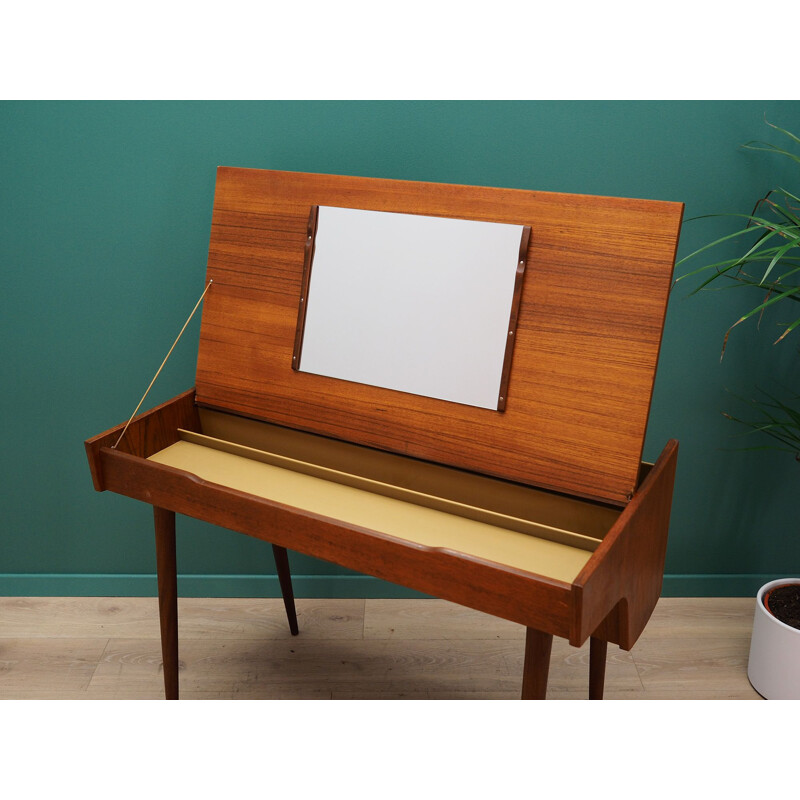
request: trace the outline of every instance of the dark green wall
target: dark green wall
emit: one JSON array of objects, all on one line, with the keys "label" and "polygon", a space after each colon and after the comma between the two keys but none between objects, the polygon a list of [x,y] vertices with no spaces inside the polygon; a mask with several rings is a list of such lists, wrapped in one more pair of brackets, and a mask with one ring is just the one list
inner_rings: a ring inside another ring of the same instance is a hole
[{"label": "dark green wall", "polygon": [[[720,211],[747,211],[779,175],[798,192],[798,173],[786,178],[776,160],[737,148],[742,142],[771,135],[763,119],[800,132],[800,104],[793,102],[36,102],[0,104],[0,315],[3,374],[0,594],[149,594],[154,591],[151,516],[144,504],[92,489],[82,440],[128,418],[203,287],[216,165],[227,165],[685,201],[688,217]],[[772,331],[736,330],[723,363],[719,361],[722,334],[746,299],[732,291],[690,298],[680,285],[671,300],[645,453],[652,460],[670,436],[682,440],[664,593],[697,595],[751,593],[763,579],[800,572],[800,539],[794,493],[800,486],[800,465],[780,453],[735,451],[734,427],[719,412],[731,404],[724,387],[746,394],[756,382],[768,387],[775,374],[797,389],[790,346],[771,348]],[[183,594],[267,594],[276,592],[269,546],[186,519],[179,526],[179,563]],[[395,588],[293,553],[298,595],[393,595]],[[198,331],[194,321],[147,401],[150,406],[192,386]],[[731,223],[686,222],[679,254],[686,254]]]}]

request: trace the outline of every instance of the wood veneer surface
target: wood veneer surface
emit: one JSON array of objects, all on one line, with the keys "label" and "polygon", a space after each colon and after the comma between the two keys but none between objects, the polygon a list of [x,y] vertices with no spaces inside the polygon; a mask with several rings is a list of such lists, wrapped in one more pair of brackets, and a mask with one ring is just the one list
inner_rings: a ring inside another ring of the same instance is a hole
[{"label": "wood veneer surface", "polygon": [[[201,405],[572,494],[624,504],[635,489],[682,212],[680,203],[649,201],[221,167],[218,171],[207,274],[215,282],[204,304],[197,372],[197,399]],[[486,220],[531,225],[532,231],[505,412],[490,411],[294,371],[291,366],[300,296],[309,210],[315,204]]]}]

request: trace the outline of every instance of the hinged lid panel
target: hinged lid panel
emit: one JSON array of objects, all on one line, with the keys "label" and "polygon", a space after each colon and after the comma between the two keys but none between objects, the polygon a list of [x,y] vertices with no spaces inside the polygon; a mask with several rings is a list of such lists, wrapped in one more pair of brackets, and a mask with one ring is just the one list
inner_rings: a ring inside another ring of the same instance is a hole
[{"label": "hinged lid panel", "polygon": [[[196,386],[198,403],[247,416],[573,494],[624,504],[636,484],[683,206],[678,203],[220,167],[217,177],[207,277],[214,281],[203,308]],[[516,337],[504,411],[487,410],[292,370],[310,207],[320,205],[509,223],[531,227],[526,273],[516,325]]]}]

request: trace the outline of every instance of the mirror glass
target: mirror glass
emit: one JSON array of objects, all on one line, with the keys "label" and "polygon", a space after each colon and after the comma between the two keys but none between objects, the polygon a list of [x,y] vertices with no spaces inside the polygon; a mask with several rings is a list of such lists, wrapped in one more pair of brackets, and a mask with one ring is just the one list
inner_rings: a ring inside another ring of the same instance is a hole
[{"label": "mirror glass", "polygon": [[305,308],[301,302],[302,343],[296,367],[301,371],[491,409],[498,409],[502,376],[507,349],[510,357],[509,333],[524,227],[517,225],[320,206],[318,212]]}]

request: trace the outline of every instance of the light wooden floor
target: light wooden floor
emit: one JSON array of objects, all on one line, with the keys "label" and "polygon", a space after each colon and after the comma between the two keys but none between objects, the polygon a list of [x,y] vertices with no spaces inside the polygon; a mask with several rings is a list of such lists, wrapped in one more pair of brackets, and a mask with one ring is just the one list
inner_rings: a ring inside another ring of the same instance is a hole
[{"label": "light wooden floor", "polygon": [[[524,638],[523,627],[439,600],[297,600],[300,636],[289,635],[281,599],[183,599],[179,600],[181,695],[187,699],[517,699],[520,694]],[[159,699],[163,697],[157,602],[154,598],[0,598],[0,699]],[[745,676],[755,600],[749,598],[703,599],[662,599],[644,634],[630,653],[609,645],[606,678],[606,699],[760,699]],[[556,638],[553,649],[547,699],[584,699],[588,693],[588,643],[579,650]]]}]

